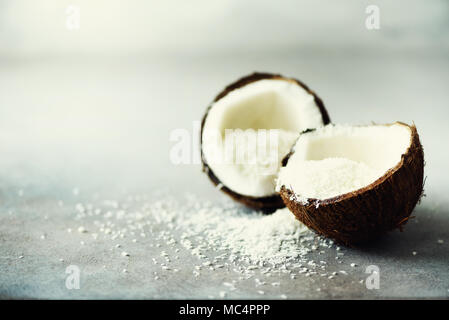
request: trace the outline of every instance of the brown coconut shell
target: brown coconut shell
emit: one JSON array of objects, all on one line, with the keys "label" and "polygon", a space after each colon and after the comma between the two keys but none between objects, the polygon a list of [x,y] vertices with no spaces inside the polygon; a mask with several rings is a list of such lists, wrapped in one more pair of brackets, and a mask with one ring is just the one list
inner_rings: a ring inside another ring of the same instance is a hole
[{"label": "brown coconut shell", "polygon": [[[396,122],[411,129],[411,142],[409,147],[402,156],[399,163],[374,182],[361,189],[324,200],[310,199],[307,205],[295,200],[294,192],[282,186],[280,194],[289,210],[293,212],[297,219],[316,232],[346,245],[356,245],[371,240],[397,228],[401,230],[408,220],[413,210],[423,194],[424,176],[424,154],[415,125],[410,126],[404,123]],[[289,163],[287,156],[283,164]]]},{"label": "brown coconut shell", "polygon": [[309,94],[313,95],[315,102],[321,113],[324,125],[330,123],[330,119],[323,102],[314,91],[310,90],[309,87],[299,80],[292,78],[288,78],[278,74],[263,73],[255,72],[236,81],[228,86],[216,96],[212,103],[208,106],[202,120],[200,134],[200,147],[203,170],[208,176],[215,186],[223,186],[219,189],[235,200],[251,208],[257,209],[269,212],[286,206],[278,193],[264,197],[254,197],[238,194],[228,187],[222,184],[220,180],[216,176],[213,171],[209,166],[203,154],[202,143],[202,139],[203,129],[208,115],[214,103],[221,99],[231,92],[247,85],[253,82],[265,79],[276,79],[293,82],[305,89]]}]

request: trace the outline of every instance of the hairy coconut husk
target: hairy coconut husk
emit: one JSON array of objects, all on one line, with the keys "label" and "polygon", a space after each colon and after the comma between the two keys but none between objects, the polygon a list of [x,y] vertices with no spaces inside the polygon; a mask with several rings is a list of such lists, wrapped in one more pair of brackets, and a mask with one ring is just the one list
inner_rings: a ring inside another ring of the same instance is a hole
[{"label": "hairy coconut husk", "polygon": [[[294,192],[282,185],[280,194],[287,207],[293,212],[297,219],[318,233],[336,240],[341,243],[348,245],[359,244],[375,238],[390,231],[398,228],[402,231],[403,227],[407,222],[413,210],[423,194],[424,174],[424,155],[422,146],[415,126],[397,122],[400,124],[409,127],[411,131],[411,144],[397,165],[389,170],[381,177],[374,182],[361,189],[324,200],[308,199],[308,205],[295,200]],[[288,156],[283,160],[284,166],[288,161]]]}]

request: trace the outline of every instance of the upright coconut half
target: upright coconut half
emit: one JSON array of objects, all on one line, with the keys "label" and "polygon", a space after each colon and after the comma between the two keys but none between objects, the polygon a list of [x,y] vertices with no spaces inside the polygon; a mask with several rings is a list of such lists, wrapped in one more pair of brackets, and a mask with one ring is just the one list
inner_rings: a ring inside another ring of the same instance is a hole
[{"label": "upright coconut half", "polygon": [[423,178],[424,158],[423,151],[416,128],[400,122],[386,125],[354,126],[329,125],[301,134],[289,155],[284,159],[277,183],[277,188],[287,206],[299,220],[319,233],[347,244],[356,244],[376,237],[396,228],[400,228],[405,224],[423,192]]},{"label": "upright coconut half", "polygon": [[250,207],[269,210],[285,206],[275,188],[275,180],[282,160],[288,153],[301,132],[307,129],[320,127],[329,123],[329,117],[321,99],[302,82],[276,74],[254,73],[229,85],[217,96],[204,115],[201,128],[201,153],[203,169],[215,185],[234,199]]}]

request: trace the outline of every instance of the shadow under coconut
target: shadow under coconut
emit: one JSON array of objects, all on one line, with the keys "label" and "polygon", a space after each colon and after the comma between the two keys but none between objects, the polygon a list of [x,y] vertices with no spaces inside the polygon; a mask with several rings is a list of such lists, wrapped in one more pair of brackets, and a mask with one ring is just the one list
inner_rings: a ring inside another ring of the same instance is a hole
[{"label": "shadow under coconut", "polygon": [[439,211],[424,207],[418,207],[413,212],[409,221],[404,225],[402,232],[397,229],[392,231],[381,237],[354,248],[347,248],[351,251],[355,251],[361,254],[366,254],[378,256],[386,258],[392,258],[404,260],[412,259],[417,260],[426,259],[434,261],[442,261],[449,264],[449,212],[444,210]]}]

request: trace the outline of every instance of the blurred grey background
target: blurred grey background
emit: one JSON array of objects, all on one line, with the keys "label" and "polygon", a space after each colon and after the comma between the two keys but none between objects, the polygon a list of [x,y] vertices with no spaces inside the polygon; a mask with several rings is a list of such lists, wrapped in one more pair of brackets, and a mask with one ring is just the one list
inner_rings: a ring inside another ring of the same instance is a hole
[{"label": "blurred grey background", "polygon": [[[200,120],[207,105],[225,85],[253,71],[277,72],[303,80],[324,99],[333,122],[346,123],[390,122],[398,120],[416,123],[426,151],[428,183],[448,186],[444,172],[449,159],[442,149],[449,137],[447,126],[448,111],[449,3],[445,1],[260,1],[175,1],[134,1],[44,0],[40,1],[2,0],[0,6],[0,171],[4,180],[16,172],[25,180],[14,176],[13,181],[35,181],[40,185],[65,180],[73,184],[116,182],[131,186],[171,186],[180,191],[197,187],[199,192],[214,193],[205,177],[199,177],[199,165],[175,166],[169,162],[170,131],[182,127],[193,133],[192,121]],[[368,30],[365,23],[369,15],[366,10],[370,4],[379,7],[380,30]],[[40,179],[44,173],[48,179]]]},{"label": "blurred grey background", "polygon": [[[219,289],[223,280],[232,281],[225,271],[202,282],[175,277],[154,284],[145,274],[131,273],[126,280],[120,278],[123,259],[110,257],[108,243],[81,247],[76,236],[71,237],[65,230],[74,225],[71,215],[77,202],[88,202],[94,199],[123,199],[128,194],[151,194],[155,190],[168,188],[176,195],[188,191],[212,200],[221,196],[201,172],[199,164],[175,165],[170,162],[170,134],[176,129],[185,129],[192,135],[192,149],[197,153],[195,123],[201,119],[207,106],[224,86],[253,71],[280,73],[303,80],[323,99],[333,122],[359,124],[401,121],[416,124],[425,150],[426,196],[416,210],[414,223],[409,223],[403,236],[397,231],[376,247],[366,251],[347,250],[348,261],[363,266],[372,263],[380,264],[383,270],[383,287],[378,293],[360,290],[361,268],[355,276],[341,279],[320,294],[305,278],[293,283],[290,278],[282,280],[290,298],[445,297],[449,294],[448,253],[448,201],[449,81],[449,2],[445,0],[412,1],[257,0],[126,1],[108,0],[0,0],[0,297],[63,298],[190,297],[203,298]],[[84,267],[88,290],[68,291],[64,288],[65,265],[58,261],[58,256]],[[160,254],[145,243],[145,252],[128,267],[151,271],[150,256]],[[372,13],[366,11],[369,4],[379,7],[380,29],[367,29],[366,21]],[[261,298],[250,287],[236,298]],[[185,259],[187,273],[198,262]],[[328,264],[339,268],[332,256]],[[119,272],[104,271],[103,264]],[[64,207],[58,206],[60,201],[68,204]],[[42,233],[48,235],[42,243]]]}]

